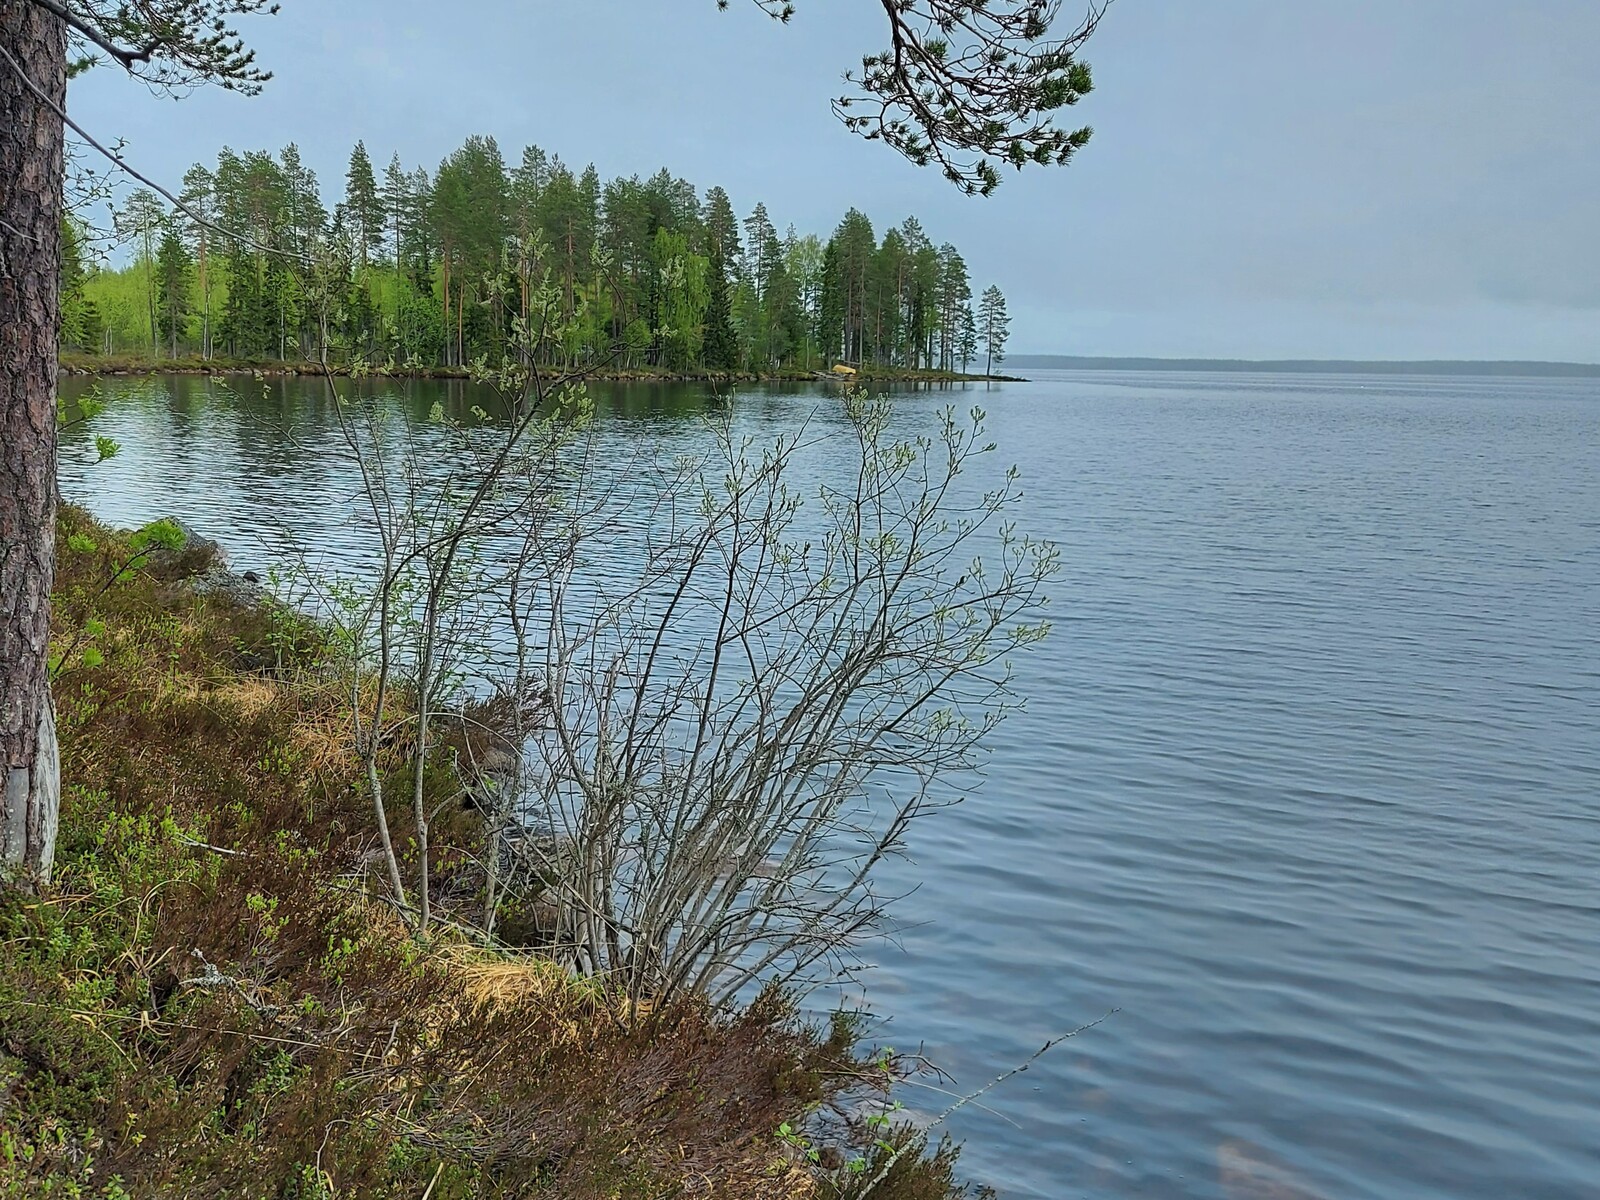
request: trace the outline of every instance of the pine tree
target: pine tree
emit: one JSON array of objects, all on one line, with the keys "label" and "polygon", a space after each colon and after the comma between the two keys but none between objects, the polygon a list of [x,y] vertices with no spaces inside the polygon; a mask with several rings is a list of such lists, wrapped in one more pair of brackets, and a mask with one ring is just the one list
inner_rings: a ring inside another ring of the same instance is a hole
[{"label": "pine tree", "polygon": [[182,199],[196,219],[189,221],[188,232],[193,240],[199,290],[201,325],[200,350],[202,357],[210,358],[212,351],[211,311],[213,284],[210,260],[211,238],[210,225],[215,223],[216,179],[212,172],[197,164],[184,175]]},{"label": "pine tree", "polygon": [[876,255],[876,239],[871,222],[864,214],[853,208],[848,211],[835,232],[834,239],[841,303],[842,337],[842,356],[846,361],[865,362],[870,351],[868,333],[870,310],[869,298],[873,263]]},{"label": "pine tree", "polygon": [[986,374],[992,374],[994,364],[1003,362],[1005,345],[1009,335],[1008,329],[1009,323],[1004,296],[997,286],[992,285],[983,292],[978,315],[978,330],[986,355]]}]

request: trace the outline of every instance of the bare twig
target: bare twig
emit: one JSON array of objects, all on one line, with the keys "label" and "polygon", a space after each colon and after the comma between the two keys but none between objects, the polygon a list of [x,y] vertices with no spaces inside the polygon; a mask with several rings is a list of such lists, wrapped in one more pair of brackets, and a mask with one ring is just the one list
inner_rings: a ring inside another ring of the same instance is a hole
[{"label": "bare twig", "polygon": [[1036,1051],[1020,1064],[1001,1074],[979,1089],[962,1097],[943,1111],[916,1136],[908,1138],[888,1157],[875,1175],[857,1195],[857,1200],[863,1200],[886,1179],[900,1159],[912,1151],[919,1153],[926,1146],[928,1133],[943,1123],[962,1108],[975,1102],[998,1085],[1028,1070],[1038,1059],[1063,1042],[1099,1025],[1121,1010],[1114,1008],[1097,1019],[1048,1040]]}]

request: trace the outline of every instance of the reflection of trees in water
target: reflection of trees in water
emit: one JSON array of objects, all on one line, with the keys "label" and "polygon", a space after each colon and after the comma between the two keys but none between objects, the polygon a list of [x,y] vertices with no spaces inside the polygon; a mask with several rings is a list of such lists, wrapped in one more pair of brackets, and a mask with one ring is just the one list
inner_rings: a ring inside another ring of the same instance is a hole
[{"label": "reflection of trees in water", "polygon": [[[323,378],[235,373],[215,376],[178,374],[143,377],[63,377],[60,393],[69,400],[99,387],[109,404],[93,423],[63,431],[63,491],[112,523],[131,524],[175,514],[227,545],[243,565],[265,568],[295,548],[350,566],[362,561],[373,534],[360,524],[360,506],[354,503],[359,474],[341,454],[335,394]],[[664,439],[676,453],[705,434],[699,418],[728,408],[735,398],[704,383],[651,382],[591,383],[590,395],[623,453],[641,434]],[[453,421],[471,422],[477,409],[500,421],[507,415],[499,393],[468,380],[337,379],[337,392],[356,398],[384,400],[392,438],[428,438],[435,409]],[[799,382],[740,389],[736,402],[742,418],[779,429],[795,419],[795,398],[831,398],[835,391]],[[123,443],[123,456],[86,474],[94,433],[106,433]]]}]

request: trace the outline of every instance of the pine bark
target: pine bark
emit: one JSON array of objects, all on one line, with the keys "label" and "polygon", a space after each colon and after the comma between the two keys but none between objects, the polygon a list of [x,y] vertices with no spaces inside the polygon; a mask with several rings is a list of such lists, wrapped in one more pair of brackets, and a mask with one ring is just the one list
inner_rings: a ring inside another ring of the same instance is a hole
[{"label": "pine bark", "polygon": [[66,42],[62,21],[35,4],[5,0],[0,10],[0,170],[0,778],[4,787],[0,814],[0,876],[37,881],[49,879],[59,810],[59,766],[47,667],[56,511],[56,408],[63,167],[63,127],[58,112],[65,108]]}]

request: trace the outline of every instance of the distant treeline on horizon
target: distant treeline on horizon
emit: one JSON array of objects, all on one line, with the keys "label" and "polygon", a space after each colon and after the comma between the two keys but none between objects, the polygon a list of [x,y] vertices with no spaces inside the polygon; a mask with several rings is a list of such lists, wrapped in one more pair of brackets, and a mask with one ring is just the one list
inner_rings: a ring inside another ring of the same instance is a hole
[{"label": "distant treeline on horizon", "polygon": [[1012,369],[1051,369],[1097,371],[1157,371],[1409,375],[1600,377],[1600,364],[1511,360],[1487,361],[1453,360],[1274,360],[1139,358],[1014,354],[1007,359]]},{"label": "distant treeline on horizon", "polygon": [[196,165],[183,180],[184,211],[174,212],[149,190],[135,191],[116,216],[115,233],[133,260],[117,269],[99,268],[87,244],[90,231],[74,219],[67,223],[63,269],[62,345],[71,351],[313,361],[324,355],[448,367],[527,353],[515,330],[526,327],[539,360],[566,366],[607,360],[617,366],[730,369],[811,368],[837,361],[897,368],[958,370],[978,359],[1003,358],[1005,308],[998,288],[988,288],[976,310],[966,263],[952,243],[935,241],[913,215],[878,232],[865,214],[851,207],[831,233],[780,232],[762,203],[741,220],[722,187],[704,191],[669,173],[602,180],[593,166],[577,170],[531,145],[509,164],[492,138],[471,137],[432,171],[404,168],[397,155],[380,174],[360,142],[353,150],[341,191],[326,191],[292,144],[279,153],[221,151],[214,166]]}]

